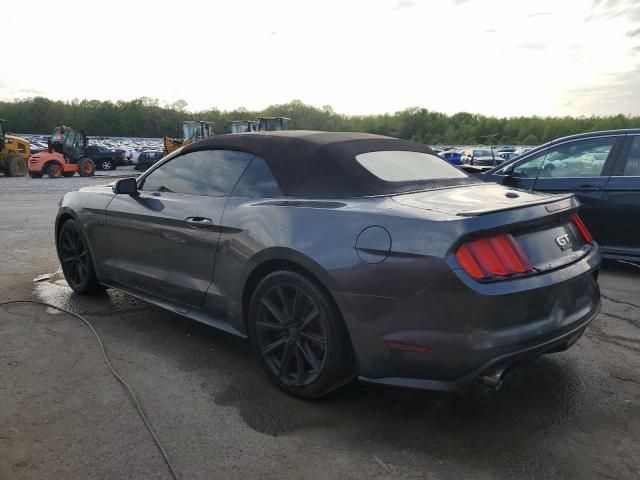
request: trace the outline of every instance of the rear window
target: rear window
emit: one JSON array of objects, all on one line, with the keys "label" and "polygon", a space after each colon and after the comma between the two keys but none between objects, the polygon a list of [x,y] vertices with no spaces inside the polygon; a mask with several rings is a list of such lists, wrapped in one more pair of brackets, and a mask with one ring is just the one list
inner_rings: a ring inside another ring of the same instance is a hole
[{"label": "rear window", "polygon": [[389,182],[420,182],[438,180],[468,178],[467,174],[435,155],[421,152],[405,151],[378,151],[358,154],[355,158],[358,163],[379,179]]}]

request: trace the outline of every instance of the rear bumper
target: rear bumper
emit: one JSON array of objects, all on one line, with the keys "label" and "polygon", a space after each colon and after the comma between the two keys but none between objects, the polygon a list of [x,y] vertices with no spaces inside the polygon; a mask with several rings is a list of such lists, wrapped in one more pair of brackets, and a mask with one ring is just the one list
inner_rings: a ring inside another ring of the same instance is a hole
[{"label": "rear bumper", "polygon": [[505,366],[505,374],[515,367],[529,362],[547,353],[563,351],[571,347],[583,334],[587,326],[597,315],[600,309],[600,302],[598,307],[581,325],[558,337],[531,347],[525,348],[501,355],[486,362],[473,371],[456,379],[448,380],[437,380],[417,378],[391,377],[373,378],[359,376],[360,380],[372,383],[420,389],[444,391],[457,391],[479,379],[484,373],[497,366]]},{"label": "rear bumper", "polygon": [[[406,299],[396,299],[339,293],[334,294],[349,329],[361,379],[378,383],[448,391],[457,390],[475,379],[490,367],[502,363],[510,368],[521,362],[549,352],[567,348],[578,339],[588,324],[599,313],[600,295],[597,279],[601,256],[598,246],[594,246],[591,252],[577,262],[558,270],[534,276],[489,284],[479,284],[457,271],[452,271],[414,296]],[[427,353],[387,349],[386,341],[428,347]]]}]

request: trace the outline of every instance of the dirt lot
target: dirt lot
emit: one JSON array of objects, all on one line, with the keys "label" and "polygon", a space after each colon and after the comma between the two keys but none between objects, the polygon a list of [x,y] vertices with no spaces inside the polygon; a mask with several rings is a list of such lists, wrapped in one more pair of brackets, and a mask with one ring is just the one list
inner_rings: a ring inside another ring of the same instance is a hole
[{"label": "dirt lot", "polygon": [[[0,177],[0,243],[3,252],[0,267],[0,301],[15,299],[41,299],[87,315],[103,337],[116,368],[131,382],[183,479],[240,478],[323,478],[360,479],[379,478],[478,479],[501,478],[584,478],[635,479],[640,477],[640,268],[616,263],[605,264],[601,275],[603,310],[584,336],[570,351],[543,358],[508,377],[502,390],[492,394],[476,389],[456,395],[374,387],[355,382],[322,401],[306,402],[287,397],[270,384],[257,365],[246,342],[176,316],[112,290],[101,296],[84,299],[72,294],[58,274],[39,284],[32,281],[40,274],[58,271],[53,239],[53,219],[63,192],[102,182],[105,178],[42,180]],[[42,307],[19,305],[0,309],[0,479],[167,479],[168,471],[121,386],[109,375],[90,331],[75,318]]]}]

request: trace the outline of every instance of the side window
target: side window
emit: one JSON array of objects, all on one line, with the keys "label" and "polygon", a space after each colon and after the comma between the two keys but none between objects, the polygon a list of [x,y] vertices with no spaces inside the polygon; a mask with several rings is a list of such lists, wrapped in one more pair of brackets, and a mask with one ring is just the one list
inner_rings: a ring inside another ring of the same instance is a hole
[{"label": "side window", "polygon": [[282,196],[282,192],[267,163],[262,158],[255,156],[249,166],[245,170],[233,191],[233,196],[244,196],[258,198],[273,198]]},{"label": "side window", "polygon": [[601,175],[606,161],[611,151],[616,140],[616,137],[605,137],[601,138],[586,139],[550,147],[542,165],[539,178],[596,177]]},{"label": "side window", "polygon": [[514,168],[514,172],[517,176],[529,178],[562,178],[585,177],[596,177],[601,175],[608,157],[616,141],[616,137],[601,137],[574,141],[552,146],[547,150],[546,155],[541,153],[532,157]]},{"label": "side window", "polygon": [[625,165],[622,176],[640,176],[640,136],[635,136],[631,144]]},{"label": "side window", "polygon": [[223,196],[229,194],[254,155],[241,152],[226,150],[205,150],[187,153],[174,158],[150,173],[143,181],[140,190],[214,196]]},{"label": "side window", "polygon": [[538,172],[541,165],[544,160],[548,151],[549,150],[545,149],[533,155],[519,163],[514,167],[513,174],[515,177],[524,178],[535,178],[538,176]]}]

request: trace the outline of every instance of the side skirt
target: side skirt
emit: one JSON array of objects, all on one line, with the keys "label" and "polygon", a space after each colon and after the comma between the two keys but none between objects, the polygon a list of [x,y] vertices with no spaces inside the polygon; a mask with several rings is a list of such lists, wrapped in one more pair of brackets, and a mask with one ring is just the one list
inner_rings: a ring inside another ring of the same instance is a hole
[{"label": "side skirt", "polygon": [[235,328],[229,322],[212,317],[203,310],[199,308],[171,301],[157,296],[153,294],[127,288],[119,285],[117,286],[110,283],[100,282],[104,285],[146,302],[190,319],[210,326],[242,338],[248,338],[246,335]]}]

